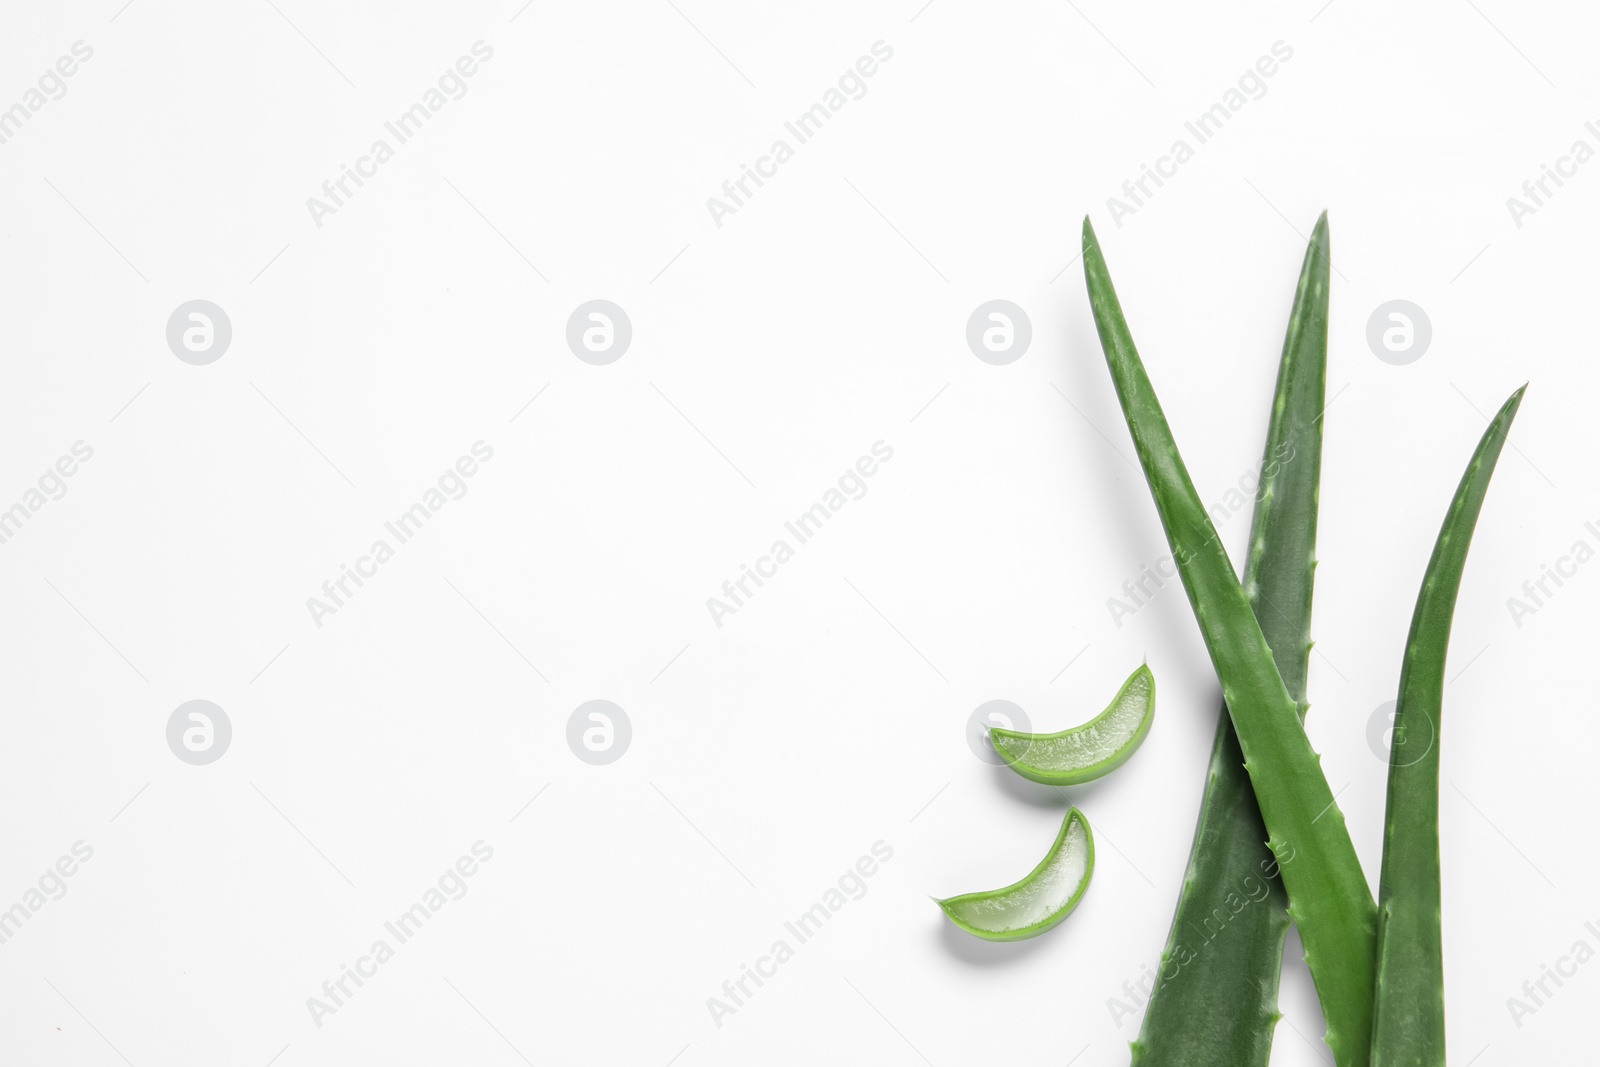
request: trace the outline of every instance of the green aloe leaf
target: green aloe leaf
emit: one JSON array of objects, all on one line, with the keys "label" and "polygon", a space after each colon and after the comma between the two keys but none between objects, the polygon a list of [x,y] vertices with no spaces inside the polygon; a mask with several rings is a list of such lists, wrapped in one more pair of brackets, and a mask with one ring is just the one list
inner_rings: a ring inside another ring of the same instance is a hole
[{"label": "green aloe leaf", "polygon": [[1297,701],[1288,693],[1270,649],[1207,512],[1191,480],[1128,329],[1090,222],[1084,223],[1084,263],[1090,301],[1110,372],[1139,458],[1203,638],[1221,686],[1290,900],[1290,916],[1299,927],[1304,951],[1327,1021],[1326,1039],[1340,1067],[1365,1067],[1369,1058],[1375,961],[1376,907],[1339,810],[1300,720]]},{"label": "green aloe leaf", "polygon": [[1090,883],[1094,867],[1093,837],[1086,819],[1076,807],[1069,809],[1048,855],[1026,877],[1004,888],[935,900],[953,924],[980,938],[993,941],[1016,941],[1038,936],[1062,922],[1076,907]]},{"label": "green aloe leaf", "polygon": [[[1391,750],[1380,894],[1376,1013],[1372,1045],[1372,1067],[1444,1067],[1445,1055],[1438,806],[1439,746],[1446,658],[1453,614],[1471,539],[1497,461],[1526,386],[1512,394],[1486,429],[1459,484],[1439,534],[1416,603],[1403,660]],[[1399,741],[1412,736],[1432,740],[1421,756]]]},{"label": "green aloe leaf", "polygon": [[1126,681],[1108,707],[1088,723],[1055,733],[1041,734],[990,728],[991,744],[1013,770],[1024,777],[1047,785],[1062,786],[1079,784],[1102,777],[1123,764],[1142,743],[1152,724],[1155,707],[1155,680],[1147,665],[1141,665]]},{"label": "green aloe leaf", "polygon": [[[1226,704],[1221,709],[1188,867],[1139,1038],[1132,1046],[1135,1067],[1267,1067],[1278,1013],[1277,996],[1288,916],[1286,897]],[[1327,213],[1317,223],[1304,257],[1278,371],[1242,583],[1286,688],[1304,718],[1321,457],[1330,271]]]}]

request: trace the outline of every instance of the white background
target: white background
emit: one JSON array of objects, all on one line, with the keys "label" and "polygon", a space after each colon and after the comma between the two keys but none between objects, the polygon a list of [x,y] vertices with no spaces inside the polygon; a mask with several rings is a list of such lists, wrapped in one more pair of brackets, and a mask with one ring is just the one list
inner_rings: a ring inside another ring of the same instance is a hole
[{"label": "white background", "polygon": [[[79,439],[95,455],[0,551],[6,702],[0,746],[0,908],[14,904],[79,839],[95,854],[0,952],[1,1060],[14,1064],[673,1063],[1124,1063],[1139,1017],[1114,1022],[1106,1002],[1160,953],[1186,860],[1215,718],[1216,684],[1177,584],[1117,627],[1105,600],[1166,550],[1103,367],[1076,260],[1081,217],[1094,217],[1133,328],[1203,496],[1216,502],[1255,465],[1304,236],[1329,207],[1335,276],[1309,729],[1370,877],[1378,875],[1385,766],[1366,741],[1372,711],[1392,696],[1415,590],[1450,493],[1490,411],[1524,379],[1533,382],[1483,512],[1456,615],[1443,753],[1444,916],[1451,1061],[1493,1067],[1594,1053],[1595,962],[1517,1027],[1506,999],[1594,933],[1592,646],[1599,565],[1588,565],[1518,627],[1505,602],[1581,538],[1597,548],[1591,315],[1600,164],[1581,169],[1518,228],[1505,203],[1600,118],[1593,26],[1579,7],[1457,2],[1185,5],[904,3],[350,4],[111,2],[7,6],[0,23],[0,106],[11,106],[79,39],[94,55],[1,149],[0,508],[12,505]],[[1124,770],[1073,793],[1098,834],[1096,878],[1078,912],[1046,938],[998,947],[953,932],[926,897],[994,887],[1026,873],[1052,839],[1065,802],[973,757],[962,730],[981,701],[1015,700],[1042,730],[1084,721],[1146,657],[1162,687],[1156,728]],[[495,453],[454,501],[320,629],[305,605],[479,439]],[[879,439],[895,454],[827,527],[719,629],[705,605]],[[479,39],[495,52],[455,99],[319,229],[305,205]],[[881,39],[894,58],[736,214],[714,225],[706,202]],[[867,887],[720,1028],[705,1006],[879,839],[895,850]],[[337,1013],[314,1025],[306,1004],[479,839],[495,857]],[[1116,225],[1106,204],[1279,41],[1294,56],[1146,205]],[[1317,1006],[1291,936],[1274,1064],[1324,1063]],[[591,367],[566,349],[567,316],[594,297],[625,307],[635,336],[619,362]],[[600,697],[627,709],[632,747],[609,767],[581,763],[564,741],[572,709]],[[164,341],[167,316],[194,297],[226,309],[234,341],[211,366],[180,363]],[[972,309],[997,297],[1027,309],[1032,347],[1007,367],[978,361],[963,337]],[[194,768],[167,749],[168,715],[197,697],[223,706],[235,733],[222,760]],[[1434,341],[1410,366],[1380,362],[1364,340],[1372,309],[1398,297],[1426,309]],[[1222,526],[1237,559],[1249,508]]]}]

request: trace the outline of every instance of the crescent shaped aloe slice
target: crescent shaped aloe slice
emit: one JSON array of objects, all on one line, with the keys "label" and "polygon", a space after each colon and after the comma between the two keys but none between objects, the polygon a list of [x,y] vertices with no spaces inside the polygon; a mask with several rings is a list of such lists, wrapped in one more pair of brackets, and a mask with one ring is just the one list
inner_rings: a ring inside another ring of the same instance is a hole
[{"label": "crescent shaped aloe slice", "polygon": [[1142,743],[1151,726],[1155,707],[1155,681],[1147,665],[1142,665],[1127,679],[1106,710],[1085,724],[1055,733],[1041,734],[991,728],[990,735],[995,749],[1012,769],[1027,779],[1053,786],[1074,785],[1100,778],[1125,763]]},{"label": "crescent shaped aloe slice", "polygon": [[1511,395],[1485,430],[1456,491],[1440,531],[1420,589],[1403,658],[1393,737],[1430,737],[1428,749],[1419,756],[1397,743],[1391,746],[1380,893],[1376,1010],[1372,1046],[1372,1067],[1444,1067],[1445,1051],[1438,802],[1440,766],[1439,742],[1446,659],[1453,614],[1472,535],[1497,461],[1526,386]]},{"label": "crescent shaped aloe slice", "polygon": [[1376,906],[1340,812],[1265,638],[1208,513],[1193,484],[1128,329],[1091,224],[1086,217],[1083,234],[1086,282],[1097,330],[1134,445],[1205,644],[1218,677],[1287,892],[1291,919],[1296,923],[1327,1024],[1325,1037],[1339,1067],[1366,1067],[1370,1054],[1376,955]]},{"label": "crescent shaped aloe slice", "polygon": [[1076,807],[1069,809],[1051,849],[1028,876],[1004,888],[935,900],[953,924],[973,935],[991,941],[1015,941],[1035,937],[1058,925],[1074,910],[1088,886],[1094,869],[1093,837],[1086,819]]}]

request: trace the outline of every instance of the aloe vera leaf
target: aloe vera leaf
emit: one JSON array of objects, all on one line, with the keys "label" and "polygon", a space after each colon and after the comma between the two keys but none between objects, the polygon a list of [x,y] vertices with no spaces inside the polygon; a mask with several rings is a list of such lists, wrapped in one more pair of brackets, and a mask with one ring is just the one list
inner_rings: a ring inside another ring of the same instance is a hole
[{"label": "aloe vera leaf", "polygon": [[1337,805],[1258,623],[1207,512],[1195,490],[1129,332],[1090,222],[1084,224],[1084,264],[1090,300],[1107,363],[1138,455],[1229,711],[1288,896],[1290,917],[1299,927],[1305,954],[1327,1021],[1326,1039],[1339,1067],[1366,1067],[1370,1049],[1376,930],[1376,907]]},{"label": "aloe vera leaf", "polygon": [[1068,811],[1051,849],[1030,874],[1013,884],[997,890],[971,893],[936,901],[947,917],[958,927],[978,937],[993,941],[1016,941],[1038,936],[1062,922],[1076,907],[1090,883],[1094,867],[1093,837],[1086,819],[1075,806]]},{"label": "aloe vera leaf", "polygon": [[[1376,1003],[1372,1050],[1372,1067],[1444,1067],[1445,1047],[1438,812],[1439,742],[1446,659],[1454,609],[1471,539],[1495,467],[1526,386],[1511,395],[1486,429],[1459,484],[1440,531],[1415,606],[1403,660],[1391,747],[1380,893]],[[1420,756],[1401,742],[1406,736],[1431,737],[1429,747]]]},{"label": "aloe vera leaf", "polygon": [[1152,724],[1155,707],[1155,680],[1147,665],[1141,665],[1126,681],[1106,709],[1088,723],[1055,733],[1041,734],[990,728],[991,744],[1013,770],[1024,777],[1050,786],[1077,785],[1103,776],[1125,763],[1142,743]]},{"label": "aloe vera leaf", "polygon": [[[1267,835],[1225,703],[1221,708],[1189,864],[1132,1061],[1136,1067],[1267,1067],[1278,1013],[1277,996],[1288,917],[1286,896],[1266,841]],[[1304,718],[1321,456],[1321,417],[1325,393],[1330,259],[1326,212],[1313,230],[1301,269],[1279,367],[1242,583],[1287,690]]]}]

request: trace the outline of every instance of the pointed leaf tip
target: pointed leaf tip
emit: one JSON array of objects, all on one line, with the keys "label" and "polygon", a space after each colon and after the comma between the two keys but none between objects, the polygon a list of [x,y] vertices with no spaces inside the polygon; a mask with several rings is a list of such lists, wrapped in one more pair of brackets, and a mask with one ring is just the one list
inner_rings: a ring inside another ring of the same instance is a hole
[{"label": "pointed leaf tip", "polygon": [[1528,384],[1526,382],[1513,392],[1503,404],[1496,417],[1497,421],[1503,419],[1508,423],[1514,418],[1518,411]]}]

